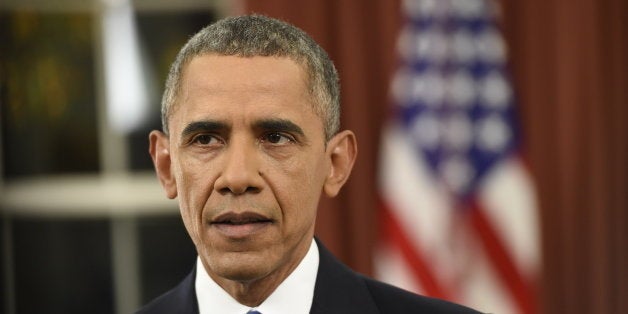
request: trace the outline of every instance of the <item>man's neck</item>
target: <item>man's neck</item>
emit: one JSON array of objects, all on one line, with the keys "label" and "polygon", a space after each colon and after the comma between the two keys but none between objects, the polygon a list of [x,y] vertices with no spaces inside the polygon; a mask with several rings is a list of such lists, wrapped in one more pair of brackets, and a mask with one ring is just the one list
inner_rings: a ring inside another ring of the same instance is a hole
[{"label": "man's neck", "polygon": [[267,275],[258,279],[247,281],[236,281],[221,277],[207,270],[209,269],[203,261],[203,266],[211,278],[225,291],[241,304],[251,307],[256,307],[266,300],[285,279],[291,274],[304,258],[309,249],[309,245],[302,248],[298,248],[296,253],[298,258],[294,259]]}]

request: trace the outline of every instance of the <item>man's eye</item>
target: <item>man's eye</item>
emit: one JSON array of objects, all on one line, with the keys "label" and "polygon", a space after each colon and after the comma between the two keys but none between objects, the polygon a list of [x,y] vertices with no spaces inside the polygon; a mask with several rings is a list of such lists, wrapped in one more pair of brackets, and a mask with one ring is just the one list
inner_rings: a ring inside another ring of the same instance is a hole
[{"label": "man's eye", "polygon": [[292,139],[287,136],[280,133],[279,133],[273,132],[275,133],[270,133],[266,134],[263,138],[263,141],[274,144],[284,144],[292,141]]},{"label": "man's eye", "polygon": [[193,138],[192,143],[203,145],[208,145],[213,143],[217,141],[217,140],[214,136],[206,134],[200,134],[202,135],[197,135],[197,136]]}]

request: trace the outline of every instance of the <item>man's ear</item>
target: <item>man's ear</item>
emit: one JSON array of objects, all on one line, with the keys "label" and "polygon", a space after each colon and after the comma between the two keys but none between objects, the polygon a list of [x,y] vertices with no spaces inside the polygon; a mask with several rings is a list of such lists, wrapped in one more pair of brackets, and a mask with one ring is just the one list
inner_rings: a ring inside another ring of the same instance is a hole
[{"label": "man's ear", "polygon": [[349,177],[357,155],[357,142],[354,133],[348,130],[345,130],[335,135],[327,144],[327,150],[328,158],[330,158],[331,164],[330,170],[324,185],[324,191],[327,196],[332,197],[336,196]]},{"label": "man's ear", "polygon": [[172,162],[170,152],[168,136],[162,132],[154,130],[149,135],[149,152],[153,161],[158,178],[165,191],[168,198],[173,199],[177,196],[176,181],[173,175],[171,166]]}]

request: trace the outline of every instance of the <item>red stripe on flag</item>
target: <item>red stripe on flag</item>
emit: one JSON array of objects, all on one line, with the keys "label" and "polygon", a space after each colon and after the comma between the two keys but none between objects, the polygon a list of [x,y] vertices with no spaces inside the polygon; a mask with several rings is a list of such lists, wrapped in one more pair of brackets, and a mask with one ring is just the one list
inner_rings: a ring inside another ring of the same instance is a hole
[{"label": "red stripe on flag", "polygon": [[482,244],[492,265],[497,271],[516,304],[521,313],[530,314],[536,312],[536,302],[533,289],[531,285],[525,281],[521,273],[517,268],[501,240],[498,236],[494,227],[488,219],[482,209],[476,201],[472,201],[470,206],[471,222],[479,236]]},{"label": "red stripe on flag", "polygon": [[417,243],[409,240],[409,238],[386,202],[380,199],[380,215],[381,231],[386,243],[392,246],[396,246],[402,254],[409,267],[410,267],[414,276],[424,289],[425,294],[434,297],[444,299],[449,299],[450,295],[441,283],[439,283],[436,277],[421,253],[420,249],[417,249]]}]

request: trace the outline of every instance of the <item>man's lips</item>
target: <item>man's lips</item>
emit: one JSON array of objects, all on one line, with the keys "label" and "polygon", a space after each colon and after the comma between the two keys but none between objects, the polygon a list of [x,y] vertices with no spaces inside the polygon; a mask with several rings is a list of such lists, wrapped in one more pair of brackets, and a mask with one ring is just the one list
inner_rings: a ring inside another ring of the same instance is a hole
[{"label": "man's lips", "polygon": [[220,215],[211,220],[210,225],[224,235],[230,238],[243,238],[254,234],[273,224],[273,219],[258,213],[250,212],[237,213],[229,212]]},{"label": "man's lips", "polygon": [[237,225],[253,223],[272,222],[272,219],[265,216],[261,214],[253,212],[245,212],[239,213],[229,212],[220,215],[211,220],[211,224],[226,224]]}]

